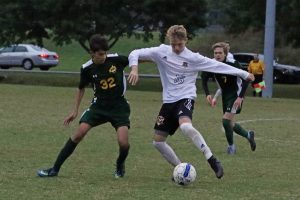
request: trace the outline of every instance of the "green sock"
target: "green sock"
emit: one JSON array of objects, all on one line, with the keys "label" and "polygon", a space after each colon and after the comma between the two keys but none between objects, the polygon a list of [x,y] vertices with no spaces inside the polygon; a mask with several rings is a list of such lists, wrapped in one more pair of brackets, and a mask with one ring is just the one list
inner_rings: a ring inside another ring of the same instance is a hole
[{"label": "green sock", "polygon": [[229,145],[233,145],[233,130],[231,126],[231,120],[225,119],[223,119],[222,122],[223,122],[223,126],[225,130],[225,133],[227,141]]},{"label": "green sock", "polygon": [[78,143],[73,142],[70,137],[69,139],[63,148],[60,152],[55,162],[54,167],[53,167],[56,172],[60,172],[59,171],[61,167],[61,166],[68,157],[72,154]]},{"label": "green sock", "polygon": [[240,124],[236,123],[235,124],[233,128],[233,131],[237,133],[239,135],[248,139],[248,131],[247,131],[243,128],[242,128]]}]

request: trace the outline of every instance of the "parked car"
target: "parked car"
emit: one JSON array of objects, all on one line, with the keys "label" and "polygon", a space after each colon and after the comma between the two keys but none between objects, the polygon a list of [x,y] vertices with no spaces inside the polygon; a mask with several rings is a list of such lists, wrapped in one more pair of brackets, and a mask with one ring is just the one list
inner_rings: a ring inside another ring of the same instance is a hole
[{"label": "parked car", "polygon": [[[273,64],[274,70],[273,72],[274,82],[289,83],[295,83],[300,81],[300,67],[282,64],[276,63],[278,62],[274,60]],[[257,55],[254,53],[233,53],[234,59],[236,59],[242,65],[244,70],[247,70],[248,65],[250,62],[250,61],[254,59],[254,55]],[[264,56],[263,54],[259,54],[259,58],[260,60],[264,60]]]},{"label": "parked car", "polygon": [[30,70],[34,68],[34,67],[38,67],[42,70],[49,70],[50,67],[54,67],[58,65],[59,61],[59,57],[57,53],[55,52],[48,51],[47,49],[34,45],[28,44],[18,44],[16,45],[11,45],[6,47],[0,48],[0,67],[3,69],[7,69],[11,67],[22,67],[27,70]]}]

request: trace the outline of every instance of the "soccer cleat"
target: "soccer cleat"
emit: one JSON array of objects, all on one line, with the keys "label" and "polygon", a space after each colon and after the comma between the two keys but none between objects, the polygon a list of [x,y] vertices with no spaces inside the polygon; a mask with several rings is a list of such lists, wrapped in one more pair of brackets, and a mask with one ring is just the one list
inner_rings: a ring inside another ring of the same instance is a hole
[{"label": "soccer cleat", "polygon": [[115,178],[120,178],[124,177],[125,173],[125,164],[120,164],[122,165],[117,165],[116,169],[115,174],[114,173]]},{"label": "soccer cleat", "polygon": [[213,156],[211,156],[208,160],[208,162],[215,173],[215,174],[218,179],[222,178],[223,174],[224,176],[224,171],[222,166],[219,160],[218,160]]},{"label": "soccer cleat", "polygon": [[249,136],[248,140],[250,144],[251,150],[254,151],[255,151],[256,147],[256,143],[254,138],[255,136],[254,131],[249,131],[248,134],[249,132]]},{"label": "soccer cleat", "polygon": [[227,147],[227,154],[232,155],[236,154],[236,149],[234,144]]},{"label": "soccer cleat", "polygon": [[57,173],[53,168],[48,168],[50,169],[39,170],[37,173],[38,176],[41,177],[53,177],[58,175],[58,171]]}]

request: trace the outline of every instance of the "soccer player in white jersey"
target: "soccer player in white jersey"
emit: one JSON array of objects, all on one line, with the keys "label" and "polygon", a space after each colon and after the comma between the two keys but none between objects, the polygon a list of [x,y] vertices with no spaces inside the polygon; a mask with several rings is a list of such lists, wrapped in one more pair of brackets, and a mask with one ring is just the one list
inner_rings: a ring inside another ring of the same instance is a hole
[{"label": "soccer player in white jersey", "polygon": [[199,131],[194,128],[192,124],[192,115],[194,107],[194,102],[196,98],[196,80],[199,71],[207,71],[211,72],[235,75],[248,80],[254,80],[254,76],[245,71],[237,69],[233,67],[205,57],[186,48],[187,38],[187,32],[183,25],[174,25],[169,28],[167,32],[167,37],[171,45],[162,44],[157,47],[138,49],[131,52],[129,56],[129,65],[132,69],[128,77],[129,83],[136,84],[138,80],[138,60],[151,61],[157,64],[163,88],[163,104],[157,118],[155,125],[153,145],[171,165],[175,166],[181,163],[181,161],[170,146],[166,142],[168,135],[173,135],[179,127],[184,135],[191,139],[195,145],[204,155],[214,172],[217,178],[223,177],[223,168],[219,160],[213,154]]}]

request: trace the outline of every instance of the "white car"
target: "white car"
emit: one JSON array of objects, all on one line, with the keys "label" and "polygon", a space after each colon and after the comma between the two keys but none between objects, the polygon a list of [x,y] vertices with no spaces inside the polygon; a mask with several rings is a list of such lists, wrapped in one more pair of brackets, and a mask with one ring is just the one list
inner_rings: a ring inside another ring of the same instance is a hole
[{"label": "white car", "polygon": [[35,45],[29,44],[16,44],[18,45],[13,45],[1,48],[0,49],[0,68],[5,69],[7,69],[11,67],[22,67],[27,70],[30,70],[36,67],[40,68],[42,70],[49,70],[50,67],[54,67],[58,65],[59,61],[59,57],[57,53],[55,52],[48,51],[48,50]]}]

